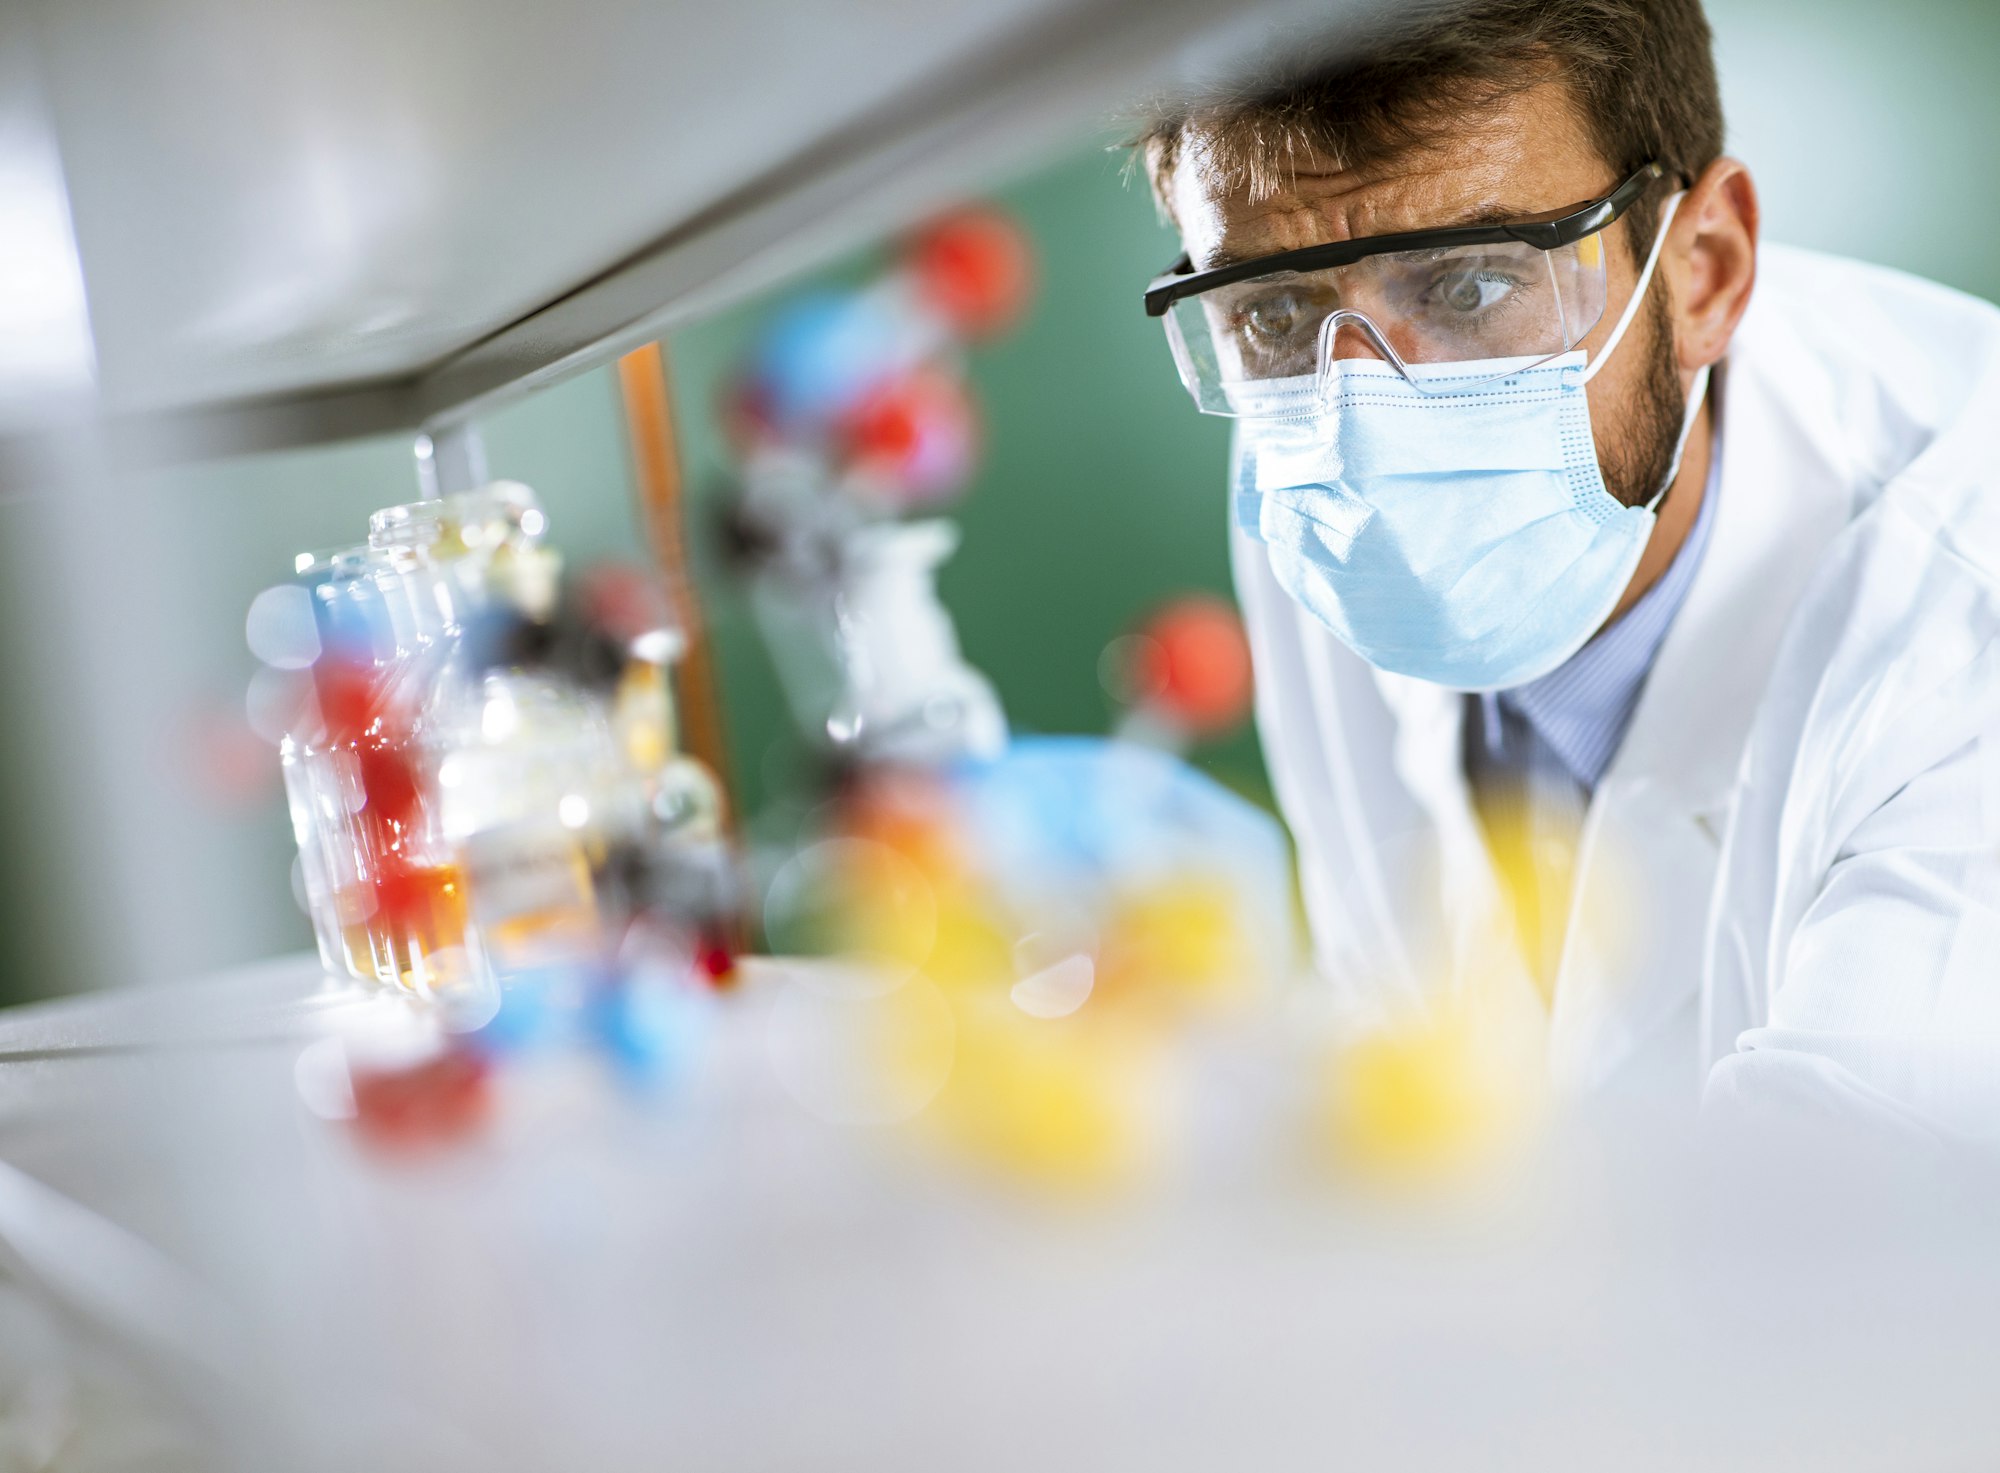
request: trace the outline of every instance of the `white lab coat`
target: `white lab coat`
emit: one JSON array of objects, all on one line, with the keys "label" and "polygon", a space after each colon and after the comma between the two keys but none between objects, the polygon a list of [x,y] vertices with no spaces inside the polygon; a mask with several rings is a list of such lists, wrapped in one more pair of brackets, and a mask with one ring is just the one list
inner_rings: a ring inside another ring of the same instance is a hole
[{"label": "white lab coat", "polygon": [[[1947,1137],[2000,1137],[2000,310],[1897,272],[1771,246],[1721,378],[1721,478],[1710,547],[1651,672],[1626,738],[1592,799],[1579,846],[1572,916],[1545,1030],[1547,1067],[1572,1095],[1646,1083],[1720,1110],[1856,1113]],[[1258,722],[1281,806],[1296,839],[1319,967],[1361,1007],[1437,992],[1493,972],[1498,892],[1461,764],[1461,696],[1369,669],[1280,589],[1258,545],[1235,535],[1232,556],[1258,674]]]}]

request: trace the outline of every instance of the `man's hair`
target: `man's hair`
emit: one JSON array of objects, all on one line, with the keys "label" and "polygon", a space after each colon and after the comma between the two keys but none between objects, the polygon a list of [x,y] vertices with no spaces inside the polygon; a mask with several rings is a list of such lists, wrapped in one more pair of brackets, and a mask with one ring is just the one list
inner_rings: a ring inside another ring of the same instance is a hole
[{"label": "man's hair", "polygon": [[[1454,123],[1547,80],[1561,82],[1587,135],[1619,181],[1654,158],[1671,174],[1692,181],[1722,152],[1723,120],[1709,30],[1699,0],[1463,0],[1425,6],[1362,46],[1324,63],[1297,67],[1234,94],[1187,100],[1161,108],[1135,140],[1165,209],[1176,166],[1194,154],[1230,188],[1247,188],[1253,200],[1272,196],[1301,159],[1323,157],[1342,169],[1365,168],[1448,138]],[[1643,253],[1668,190],[1655,187],[1629,212],[1635,249]]]}]

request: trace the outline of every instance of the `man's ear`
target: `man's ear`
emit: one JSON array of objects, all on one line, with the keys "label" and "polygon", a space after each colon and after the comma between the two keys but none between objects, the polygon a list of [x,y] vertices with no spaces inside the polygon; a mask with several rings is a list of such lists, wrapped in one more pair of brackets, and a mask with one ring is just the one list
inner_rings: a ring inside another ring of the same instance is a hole
[{"label": "man's ear", "polygon": [[1749,302],[1754,283],[1759,226],[1759,208],[1754,184],[1745,165],[1726,156],[1711,163],[1687,193],[1672,223],[1662,262],[1671,288],[1675,347],[1680,369],[1687,374],[1721,359]]}]

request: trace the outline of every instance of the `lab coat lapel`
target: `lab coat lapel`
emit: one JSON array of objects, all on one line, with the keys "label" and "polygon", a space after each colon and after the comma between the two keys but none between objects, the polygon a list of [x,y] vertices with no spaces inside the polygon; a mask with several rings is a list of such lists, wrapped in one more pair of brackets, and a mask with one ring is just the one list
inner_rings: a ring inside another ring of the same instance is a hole
[{"label": "lab coat lapel", "polygon": [[1432,684],[1378,671],[1375,680],[1398,723],[1395,757],[1398,773],[1426,813],[1435,835],[1443,915],[1450,931],[1449,974],[1428,981],[1461,990],[1474,984],[1506,994],[1538,1012],[1541,1004],[1506,911],[1502,891],[1476,813],[1464,767],[1464,694]]},{"label": "lab coat lapel", "polygon": [[1842,439],[1822,398],[1800,395],[1789,385],[1815,377],[1786,332],[1753,316],[1745,322],[1721,382],[1719,498],[1704,560],[1656,659],[1620,751],[1596,790],[1580,841],[1568,934],[1551,1019],[1550,1066],[1559,1085],[1583,1091],[1603,1084],[1647,1038],[1689,1004],[1701,984],[1707,922],[1719,850],[1744,745],[1792,608],[1827,544],[1847,520],[1848,469],[1828,459]]}]

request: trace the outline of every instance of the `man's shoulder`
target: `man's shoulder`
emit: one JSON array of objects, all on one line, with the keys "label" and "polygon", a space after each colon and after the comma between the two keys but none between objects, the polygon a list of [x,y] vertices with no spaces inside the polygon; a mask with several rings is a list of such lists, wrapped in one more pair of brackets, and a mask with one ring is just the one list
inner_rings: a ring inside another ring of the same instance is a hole
[{"label": "man's shoulder", "polygon": [[[1931,496],[1938,487],[2000,493],[2000,455],[1994,452],[1991,427],[2000,420],[2000,308],[1963,292],[1890,268],[1779,245],[1764,250],[1755,296],[1730,353],[1730,373],[1744,380],[1758,417],[1777,416],[1793,430],[1791,441],[1815,459],[1858,515],[1884,494]],[[1981,508],[1960,501],[1938,515],[1971,516]]]},{"label": "man's shoulder", "polygon": [[2000,448],[1993,435],[2000,418],[2000,308],[1963,292],[1887,267],[1782,247],[1771,250],[1771,309],[1782,313],[1791,338],[1783,365],[1797,371],[1808,356],[1821,366],[1797,389],[1798,401],[1825,414],[1817,423],[1851,473],[1851,526],[1844,540],[1853,578],[1898,563],[1911,580],[1911,599],[1870,601],[1853,590],[1855,604],[1906,630],[1949,607],[1953,619],[1968,616],[1951,594],[1990,606],[2000,595]]},{"label": "man's shoulder", "polygon": [[1762,245],[1751,314],[1776,315],[1816,335],[1833,333],[1850,342],[1881,338],[1922,342],[1943,335],[1946,346],[1963,346],[1988,340],[2000,342],[2000,307],[1977,296],[1900,269],[1780,243]]},{"label": "man's shoulder", "polygon": [[[1792,615],[1767,698],[1795,706],[1799,725],[1816,727],[1816,739],[1797,738],[1801,772],[1814,768],[1814,752],[1829,783],[1867,773],[1882,798],[2000,719],[2000,522],[2000,455],[1944,445],[1949,432],[1865,502],[1819,555]],[[1865,801],[1850,817],[1870,810]]]},{"label": "man's shoulder", "polygon": [[1730,355],[1773,379],[1775,388],[1799,401],[1802,412],[1817,408],[1855,436],[1900,429],[1943,430],[1974,410],[1983,418],[2000,399],[2000,308],[1967,293],[1890,267],[1772,244],[1762,251],[1753,297]]},{"label": "man's shoulder", "polygon": [[[1772,248],[1760,268],[1758,317],[1731,350],[1733,424],[1724,420],[1725,468],[1732,436],[1756,442],[1759,453],[1740,463],[1767,474],[1726,493],[1784,501],[1769,556],[1805,558],[1805,582],[1793,607],[1765,702],[1818,713],[1829,737],[1884,722],[1886,713],[1929,712],[1921,721],[1896,726],[1937,736],[1962,729],[1973,707],[1937,696],[2000,638],[2000,454],[1992,430],[2000,420],[2000,309],[1960,292],[1888,268],[1797,250]],[[1856,704],[1842,723],[1842,692]],[[1795,725],[1786,739],[1795,749],[1802,737]],[[1762,563],[1744,576],[1767,576]]]}]

